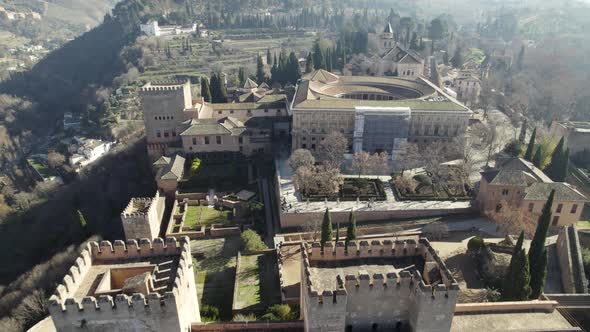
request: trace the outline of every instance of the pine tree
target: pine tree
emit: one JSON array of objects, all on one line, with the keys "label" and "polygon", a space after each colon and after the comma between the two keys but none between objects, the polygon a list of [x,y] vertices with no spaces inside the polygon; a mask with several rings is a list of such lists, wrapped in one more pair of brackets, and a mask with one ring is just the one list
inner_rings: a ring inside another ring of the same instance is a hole
[{"label": "pine tree", "polygon": [[542,155],[541,146],[538,146],[537,148],[534,156],[532,162],[536,167],[541,168],[542,159]]},{"label": "pine tree", "polygon": [[328,209],[326,208],[322,224],[321,235],[321,250],[323,251],[326,242],[328,242],[332,241],[332,228],[331,217]]},{"label": "pine tree", "polygon": [[529,251],[528,256],[530,264],[530,272],[531,278],[530,282],[531,290],[531,299],[537,299],[543,291],[547,270],[547,250],[545,245],[547,234],[552,217],[552,208],[555,192],[555,190],[552,190],[546,203],[542,211]]},{"label": "pine tree", "polygon": [[546,174],[554,181],[559,182],[563,182],[560,176],[562,174],[561,169],[563,166],[565,153],[564,148],[564,137],[562,137],[554,150],[553,150],[550,163],[545,171]]},{"label": "pine tree", "polygon": [[212,100],[212,98],[210,88],[209,81],[206,76],[202,76],[201,79],[201,95],[203,98],[205,102],[211,102]]},{"label": "pine tree", "polygon": [[349,215],[346,238],[345,241],[345,247],[346,245],[347,247],[349,242],[355,240],[357,235],[356,222],[356,217],[354,213],[354,211],[351,211]]},{"label": "pine tree", "polygon": [[535,146],[536,132],[536,127],[535,127],[532,134],[528,144],[527,149],[523,158],[529,161],[532,161]]},{"label": "pine tree", "polygon": [[313,53],[309,52],[307,57],[306,64],[305,72],[308,73],[310,73],[313,69],[314,67],[312,54]]}]

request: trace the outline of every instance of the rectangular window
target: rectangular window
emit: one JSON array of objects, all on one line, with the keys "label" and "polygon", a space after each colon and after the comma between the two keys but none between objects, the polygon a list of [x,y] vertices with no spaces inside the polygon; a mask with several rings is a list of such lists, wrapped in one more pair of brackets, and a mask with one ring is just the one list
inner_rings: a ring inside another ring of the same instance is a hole
[{"label": "rectangular window", "polygon": [[157,132],[156,135],[159,139],[161,137],[161,133],[159,132]]},{"label": "rectangular window", "polygon": [[306,147],[306,144],[302,144],[302,148],[305,149],[306,149],[307,145]]},{"label": "rectangular window", "polygon": [[573,204],[571,210],[571,212],[572,214],[577,212],[577,204]]},{"label": "rectangular window", "polygon": [[528,208],[528,212],[533,212],[534,208],[535,203],[534,205],[534,203],[529,203]]},{"label": "rectangular window", "polygon": [[197,140],[194,136],[192,139],[192,144],[195,145],[197,144]]},{"label": "rectangular window", "polygon": [[205,143],[205,144],[209,144],[209,137],[207,136],[204,137]]},{"label": "rectangular window", "polygon": [[316,144],[312,144],[311,147],[311,148],[315,150],[316,146]]},{"label": "rectangular window", "polygon": [[557,226],[559,222],[559,216],[554,216],[552,221],[552,225],[555,226]]},{"label": "rectangular window", "polygon": [[216,136],[216,142],[217,144],[221,144],[221,136]]},{"label": "rectangular window", "polygon": [[243,142],[243,137],[239,137],[238,140],[238,141],[241,145]]},{"label": "rectangular window", "polygon": [[556,212],[558,213],[562,213],[561,212],[563,208],[563,204],[559,203],[561,204],[558,204]]},{"label": "rectangular window", "polygon": [[174,137],[176,137],[176,133],[174,130],[172,133],[173,138]]},{"label": "rectangular window", "polygon": [[168,132],[164,132],[164,137],[169,137],[169,133]]}]

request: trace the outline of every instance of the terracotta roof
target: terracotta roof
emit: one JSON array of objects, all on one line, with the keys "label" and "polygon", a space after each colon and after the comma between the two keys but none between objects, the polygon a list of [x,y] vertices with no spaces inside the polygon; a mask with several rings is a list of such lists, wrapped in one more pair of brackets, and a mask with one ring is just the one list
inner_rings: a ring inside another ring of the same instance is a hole
[{"label": "terracotta roof", "polygon": [[572,186],[570,184],[561,182],[544,183],[537,182],[525,189],[525,200],[548,200],[551,191],[555,189],[555,201],[582,201],[584,202],[588,200],[585,196]]}]

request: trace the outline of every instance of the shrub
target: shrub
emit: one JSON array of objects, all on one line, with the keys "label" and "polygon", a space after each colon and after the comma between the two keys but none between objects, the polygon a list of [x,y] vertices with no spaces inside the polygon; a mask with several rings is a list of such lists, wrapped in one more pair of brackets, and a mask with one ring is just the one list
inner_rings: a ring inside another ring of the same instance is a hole
[{"label": "shrub", "polygon": [[262,316],[262,320],[280,321],[289,320],[297,319],[297,315],[288,304],[277,304],[269,307],[266,314]]},{"label": "shrub", "polygon": [[196,174],[199,169],[201,165],[201,160],[198,158],[194,158],[192,162],[191,163],[190,171],[191,175],[192,175]]},{"label": "shrub", "polygon": [[248,229],[241,234],[240,238],[242,243],[243,249],[247,252],[262,250],[267,248],[266,244],[262,240],[259,234],[252,230]]},{"label": "shrub", "polygon": [[206,305],[201,308],[201,315],[202,321],[206,322],[211,321],[218,321],[219,319],[219,308],[210,305]]},{"label": "shrub", "polygon": [[481,248],[485,246],[484,240],[480,237],[479,236],[475,236],[468,241],[467,247],[469,252],[478,252]]},{"label": "shrub", "polygon": [[424,174],[418,174],[413,177],[413,179],[422,184],[430,186],[432,185],[432,181],[431,178]]},{"label": "shrub", "polygon": [[585,271],[587,275],[590,275],[590,249],[588,248],[582,248],[582,258]]},{"label": "shrub", "polygon": [[256,321],[257,319],[257,317],[253,314],[243,315],[245,314],[236,314],[232,319],[232,321],[237,322],[245,322]]}]

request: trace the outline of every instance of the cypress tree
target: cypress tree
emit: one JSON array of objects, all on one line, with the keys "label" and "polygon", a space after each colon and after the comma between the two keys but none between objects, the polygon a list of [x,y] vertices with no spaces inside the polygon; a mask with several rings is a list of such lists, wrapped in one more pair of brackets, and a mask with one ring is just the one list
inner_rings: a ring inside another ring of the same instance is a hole
[{"label": "cypress tree", "polygon": [[336,228],[336,243],[339,242],[340,238],[340,228],[339,223],[337,223]]},{"label": "cypress tree", "polygon": [[518,239],[516,245],[515,243],[515,247],[513,251],[513,255],[519,252],[522,248],[524,240],[524,231],[521,231],[521,233]]},{"label": "cypress tree", "polygon": [[201,78],[201,95],[203,98],[205,102],[211,102],[212,98],[210,89],[209,80],[208,81],[207,77],[204,76],[202,77]]},{"label": "cypress tree", "polygon": [[552,190],[542,212],[530,247],[528,255],[530,266],[530,273],[531,299],[537,299],[543,291],[547,270],[547,250],[545,245],[547,234],[552,217],[552,208],[555,192],[555,190]]},{"label": "cypress tree", "polygon": [[559,169],[558,178],[557,176],[557,181],[561,182],[565,182],[567,176],[569,164],[569,156],[570,152],[568,147],[566,149],[562,157],[561,163],[562,165]]},{"label": "cypress tree", "polygon": [[309,52],[307,57],[306,64],[305,72],[308,73],[312,71],[314,67],[312,54],[313,53]]},{"label": "cypress tree", "polygon": [[268,65],[272,65],[273,63],[271,55],[270,48],[267,48],[266,59],[266,61]]},{"label": "cypress tree", "polygon": [[520,132],[518,141],[520,142],[518,143],[524,144],[525,138],[526,140],[527,123],[527,120],[526,117],[522,124]]},{"label": "cypress tree", "polygon": [[523,158],[529,161],[532,161],[534,151],[536,135],[536,127],[535,127],[532,134],[528,144],[527,149]]},{"label": "cypress tree", "polygon": [[536,150],[535,154],[532,161],[535,166],[539,168],[541,168],[542,159],[542,155],[541,148],[539,145]]},{"label": "cypress tree", "polygon": [[211,102],[213,103],[217,103],[219,99],[219,94],[218,96],[219,88],[219,80],[216,73],[211,74],[210,83],[210,88]]},{"label": "cypress tree", "polygon": [[453,57],[452,57],[450,61],[454,68],[461,68],[463,64],[463,57],[461,48],[458,46]]},{"label": "cypress tree", "polygon": [[563,166],[565,152],[564,149],[564,137],[561,137],[556,147],[553,151],[551,156],[551,160],[545,172],[552,180],[559,182],[563,181],[560,176],[561,174],[561,169],[564,165]]},{"label": "cypress tree", "polygon": [[218,74],[219,89],[218,96],[219,94],[219,98],[218,103],[226,103],[227,101],[227,90],[225,82],[221,74]]},{"label": "cypress tree", "polygon": [[[530,282],[530,272],[529,261],[524,249],[521,248],[513,254],[508,269],[507,274],[505,278],[501,296],[503,301],[523,301],[528,299],[531,293]],[[521,232],[521,238],[523,235]]]},{"label": "cypress tree", "polygon": [[323,251],[326,242],[332,241],[332,228],[331,217],[328,208],[326,208],[322,224],[321,235],[321,250]]},{"label": "cypress tree", "polygon": [[352,241],[356,239],[357,232],[356,227],[356,217],[354,213],[354,211],[351,211],[349,215],[346,238],[345,241],[345,246],[348,246],[349,241]]}]

